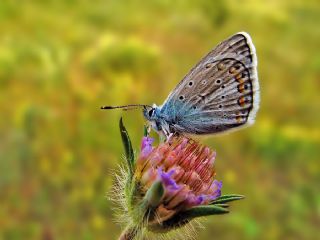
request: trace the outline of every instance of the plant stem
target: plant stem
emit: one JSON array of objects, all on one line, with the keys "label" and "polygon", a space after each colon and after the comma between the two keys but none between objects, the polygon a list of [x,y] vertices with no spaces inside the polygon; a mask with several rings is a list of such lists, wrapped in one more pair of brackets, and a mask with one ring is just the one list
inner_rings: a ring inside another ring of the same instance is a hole
[{"label": "plant stem", "polygon": [[126,228],[122,233],[119,238],[119,240],[133,240],[135,237],[137,233],[136,229],[132,228],[128,227],[130,228]]}]

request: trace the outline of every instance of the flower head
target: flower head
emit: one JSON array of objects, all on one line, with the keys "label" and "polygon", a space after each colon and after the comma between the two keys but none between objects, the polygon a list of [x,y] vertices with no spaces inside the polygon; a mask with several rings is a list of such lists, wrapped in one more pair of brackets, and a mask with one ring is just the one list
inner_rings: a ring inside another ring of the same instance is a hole
[{"label": "flower head", "polygon": [[227,202],[243,198],[241,195],[229,195],[221,196],[222,182],[214,179],[215,175],[214,165],[216,153],[206,146],[188,138],[181,136],[174,136],[165,142],[161,143],[157,146],[152,145],[154,140],[146,135],[142,139],[140,155],[135,159],[128,134],[123,125],[122,121],[120,121],[120,128],[122,137],[126,151],[126,157],[128,165],[127,174],[123,188],[123,206],[128,215],[125,219],[129,219],[128,227],[121,239],[134,239],[134,237],[147,231],[152,232],[160,232],[164,233],[178,228],[187,224],[195,218],[210,215],[228,213]]},{"label": "flower head", "polygon": [[161,216],[161,221],[165,220],[178,212],[188,209],[195,206],[208,204],[220,196],[221,192],[222,182],[214,180],[215,172],[213,167],[216,153],[205,146],[185,137],[172,137],[169,141],[162,143],[157,147],[152,146],[153,139],[148,137],[143,137],[141,147],[141,153],[137,160],[135,175],[136,181],[140,183],[142,187],[142,192],[146,192],[155,181],[160,181],[164,188],[164,194],[161,202],[155,212],[159,216]]}]

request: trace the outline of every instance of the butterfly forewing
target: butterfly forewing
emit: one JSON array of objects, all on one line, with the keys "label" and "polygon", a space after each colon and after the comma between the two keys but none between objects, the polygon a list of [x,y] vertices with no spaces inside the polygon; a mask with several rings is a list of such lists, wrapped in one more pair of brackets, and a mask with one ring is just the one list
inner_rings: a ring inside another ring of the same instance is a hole
[{"label": "butterfly forewing", "polygon": [[172,92],[163,105],[161,110],[164,116],[168,116],[167,121],[172,123],[173,131],[197,134],[206,134],[215,133],[228,130],[248,124],[253,123],[258,106],[259,100],[259,88],[257,74],[257,65],[255,49],[248,34],[244,33],[238,33],[221,43],[201,60],[184,78]]}]

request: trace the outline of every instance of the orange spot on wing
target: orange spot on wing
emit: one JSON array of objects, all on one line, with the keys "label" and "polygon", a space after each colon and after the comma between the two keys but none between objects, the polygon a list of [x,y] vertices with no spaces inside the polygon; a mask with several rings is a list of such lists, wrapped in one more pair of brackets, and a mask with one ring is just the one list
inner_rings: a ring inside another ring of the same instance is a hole
[{"label": "orange spot on wing", "polygon": [[213,64],[211,63],[209,63],[204,66],[207,68],[211,68]]},{"label": "orange spot on wing", "polygon": [[217,65],[218,69],[218,70],[222,70],[225,69],[225,65],[222,63],[220,63]]},{"label": "orange spot on wing", "polygon": [[242,74],[240,73],[238,74],[237,74],[235,78],[236,78],[236,82],[237,81],[240,83],[244,83],[244,79],[242,78]]},{"label": "orange spot on wing", "polygon": [[240,106],[244,106],[246,102],[246,101],[245,97],[240,97],[242,98],[239,98],[238,102]]},{"label": "orange spot on wing", "polygon": [[238,90],[241,94],[245,89],[245,86],[242,82],[242,84],[238,85]]},{"label": "orange spot on wing", "polygon": [[242,118],[241,116],[237,116],[236,119],[236,120],[239,124],[240,122],[241,124]]},{"label": "orange spot on wing", "polygon": [[236,72],[236,68],[235,67],[231,67],[229,70],[229,71],[231,74],[235,74]]}]

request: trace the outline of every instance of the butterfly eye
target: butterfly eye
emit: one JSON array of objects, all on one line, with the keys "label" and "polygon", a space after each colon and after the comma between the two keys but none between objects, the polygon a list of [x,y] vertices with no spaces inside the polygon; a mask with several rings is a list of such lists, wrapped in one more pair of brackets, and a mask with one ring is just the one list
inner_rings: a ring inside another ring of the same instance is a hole
[{"label": "butterfly eye", "polygon": [[152,117],[153,113],[154,113],[154,109],[152,107],[151,111],[150,109],[148,113],[149,117]]}]

